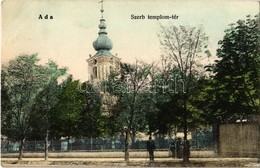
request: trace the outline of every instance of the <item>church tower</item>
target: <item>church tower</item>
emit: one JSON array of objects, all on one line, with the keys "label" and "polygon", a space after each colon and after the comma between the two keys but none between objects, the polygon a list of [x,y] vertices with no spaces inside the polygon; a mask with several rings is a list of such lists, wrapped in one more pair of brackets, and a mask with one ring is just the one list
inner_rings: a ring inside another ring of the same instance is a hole
[{"label": "church tower", "polygon": [[91,82],[95,84],[101,81],[106,80],[107,80],[110,73],[114,71],[118,71],[120,67],[120,58],[111,54],[110,50],[112,49],[113,45],[111,40],[107,36],[105,20],[103,17],[103,11],[104,13],[103,4],[103,0],[101,2],[101,17],[99,26],[98,38],[93,42],[93,46],[96,51],[96,54],[87,59],[88,65],[88,71],[90,83]]}]

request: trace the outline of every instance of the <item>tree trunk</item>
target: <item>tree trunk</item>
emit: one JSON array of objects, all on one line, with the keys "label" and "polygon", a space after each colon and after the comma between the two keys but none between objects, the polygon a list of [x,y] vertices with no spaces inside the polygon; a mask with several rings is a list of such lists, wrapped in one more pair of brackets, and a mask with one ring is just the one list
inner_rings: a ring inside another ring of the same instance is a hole
[{"label": "tree trunk", "polygon": [[45,137],[45,161],[49,160],[48,159],[48,140],[49,130],[47,129]]},{"label": "tree trunk", "polygon": [[188,163],[189,161],[189,152],[190,154],[189,148],[190,150],[189,145],[189,143],[187,139],[187,135],[188,131],[187,128],[188,130],[187,123],[187,108],[186,97],[184,97],[184,112],[183,121],[184,119],[183,124],[184,137],[183,150],[183,161],[184,163]]},{"label": "tree trunk", "polygon": [[70,145],[70,136],[68,136],[67,141],[67,151],[71,150]]},{"label": "tree trunk", "polygon": [[135,142],[136,138],[136,131],[132,131],[131,141],[132,143]]},{"label": "tree trunk", "polygon": [[258,150],[257,148],[258,154],[257,152],[258,158],[258,163],[260,163],[260,115],[257,116],[258,130],[257,137],[258,141],[257,146]]},{"label": "tree trunk", "polygon": [[128,162],[129,160],[129,152],[130,138],[130,131],[128,128],[125,132],[126,135],[124,136],[126,136],[125,141],[125,161]]},{"label": "tree trunk", "polygon": [[257,148],[258,154],[257,152],[258,157],[257,162],[259,165],[260,161],[260,122],[259,124],[260,121],[258,121],[258,129],[257,140],[258,138]]},{"label": "tree trunk", "polygon": [[188,163],[189,161],[189,152],[190,154],[189,148],[189,144],[187,138],[187,117],[185,113],[184,122],[184,136],[183,151],[183,161],[184,163]]},{"label": "tree trunk", "polygon": [[213,139],[215,144],[216,142],[217,150],[217,155],[220,156],[221,155],[220,146],[219,135],[220,121],[216,120],[214,121],[213,130]]},{"label": "tree trunk", "polygon": [[25,138],[24,138],[20,140],[22,141],[21,142],[19,151],[19,155],[18,160],[22,160],[23,156],[24,148],[25,142]]}]

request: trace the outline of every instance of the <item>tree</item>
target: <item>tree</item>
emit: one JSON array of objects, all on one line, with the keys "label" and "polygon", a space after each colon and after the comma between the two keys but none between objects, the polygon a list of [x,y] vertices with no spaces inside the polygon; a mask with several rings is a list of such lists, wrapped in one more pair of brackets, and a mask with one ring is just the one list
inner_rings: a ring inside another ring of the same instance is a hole
[{"label": "tree", "polygon": [[250,122],[255,120],[254,115],[259,114],[259,71],[260,67],[259,44],[259,29],[257,29],[257,18],[253,19],[249,16],[247,16],[247,21],[240,20],[235,24],[230,24],[230,27],[224,32],[226,33],[223,40],[219,41],[220,46],[217,52],[218,60],[211,66],[207,66],[207,70],[212,74],[208,78],[199,81],[199,88],[197,89],[196,98],[193,99],[193,103],[196,108],[203,110],[202,118],[204,119],[203,123],[213,125],[213,132],[219,148],[219,127],[221,123],[235,123],[237,120]]},{"label": "tree", "polygon": [[114,78],[110,77],[107,84],[109,93],[115,95],[117,98],[116,104],[113,109],[113,113],[118,114],[116,119],[118,124],[124,129],[125,135],[125,161],[129,161],[129,150],[131,135],[135,134],[137,131],[141,131],[145,129],[146,123],[145,116],[145,112],[147,97],[146,90],[147,92],[150,85],[151,80],[149,79],[149,75],[154,65],[152,63],[151,65],[143,63],[136,61],[135,65],[123,64],[121,66],[121,77],[119,78],[115,77],[118,75],[113,76]]},{"label": "tree", "polygon": [[31,55],[22,55],[18,57],[14,60],[11,60],[7,66],[2,66],[2,88],[4,88],[5,100],[3,101],[8,103],[0,105],[4,106],[6,111],[2,111],[2,115],[4,122],[2,119],[2,134],[5,135],[11,139],[16,140],[21,142],[19,152],[20,150],[19,159],[20,161],[23,155],[24,145],[26,138],[32,130],[30,121],[31,121],[33,105],[37,96],[42,90],[44,85],[48,81],[47,77],[45,73],[45,68],[38,64],[39,60],[36,54]]},{"label": "tree", "polygon": [[217,107],[218,115],[221,120],[225,122],[233,122],[237,120],[241,120],[245,119],[250,120],[250,115],[255,114],[259,114],[259,107],[260,103],[259,94],[260,96],[259,87],[259,81],[260,63],[259,44],[260,32],[257,26],[257,18],[252,19],[249,15],[246,20],[240,20],[235,24],[231,24],[229,29],[226,30],[223,40],[219,41],[220,48],[217,49],[217,53],[218,59],[213,67],[213,71],[215,74],[214,81],[215,79],[216,99],[216,103],[215,107]]},{"label": "tree", "polygon": [[[187,107],[189,98],[191,91],[197,80],[204,72],[200,70],[201,66],[202,68],[201,61],[204,57],[211,55],[207,49],[207,38],[202,28],[191,27],[187,26],[182,26],[178,27],[174,26],[161,26],[162,30],[159,35],[159,39],[162,46],[162,50],[165,54],[164,57],[171,59],[175,67],[178,68],[180,77],[184,84],[184,91],[181,95],[181,99],[182,101],[181,105],[182,121],[182,125],[184,133],[184,138],[185,144],[188,144],[187,138],[188,122],[188,117],[190,116],[190,112]],[[183,161],[188,163],[189,159],[189,150],[188,145],[184,145]],[[202,54],[204,50],[205,54]]]},{"label": "tree", "polygon": [[37,95],[36,100],[33,107],[33,115],[31,119],[31,123],[35,123],[33,129],[39,133],[45,135],[45,160],[48,160],[48,149],[49,143],[48,145],[49,130],[52,123],[50,123],[50,113],[52,112],[52,108],[57,104],[59,100],[58,97],[61,91],[61,89],[60,85],[63,84],[64,83],[60,82],[61,84],[58,84],[58,80],[66,74],[66,68],[58,68],[57,64],[53,61],[49,61],[45,68],[45,72],[47,76],[48,80],[43,88],[43,90]]},{"label": "tree", "polygon": [[100,92],[97,91],[93,86],[93,85],[85,81],[82,85],[82,92],[80,93],[82,96],[82,101],[84,101],[83,109],[80,112],[79,127],[80,131],[80,135],[86,137],[98,137],[105,134],[106,132],[106,128],[104,128],[104,116],[102,116],[101,111],[101,97]]},{"label": "tree", "polygon": [[50,115],[50,119],[52,123],[51,130],[51,134],[53,138],[68,137],[68,141],[72,137],[83,137],[81,136],[96,137],[103,135],[103,122],[101,113],[100,109],[101,105],[101,98],[99,92],[96,91],[90,83],[86,82],[82,83],[78,80],[73,80],[71,76],[67,81],[64,82],[62,86],[60,95],[58,96],[59,102],[52,108],[52,112]]},{"label": "tree", "polygon": [[8,87],[5,83],[6,79],[6,74],[4,70],[2,68],[1,73],[2,71],[1,80],[1,109],[2,113],[1,118],[2,134],[8,134],[8,131],[5,131],[8,129],[9,123],[8,123],[11,119],[12,115],[11,115],[12,113],[10,112],[12,108],[11,107],[11,101],[9,97],[8,91]]},{"label": "tree", "polygon": [[175,66],[171,58],[169,57],[165,57],[163,54],[161,57],[161,66],[155,76],[155,80],[152,80],[155,82],[154,87],[154,88],[156,95],[155,97],[156,99],[157,114],[152,116],[156,116],[154,119],[155,123],[154,125],[154,129],[158,131],[159,134],[168,134],[171,136],[171,132],[176,132],[177,127],[178,127],[182,126],[178,123],[181,123],[180,116],[183,115],[179,112],[181,112],[181,104],[180,100],[181,100],[180,94],[185,91],[184,90],[183,85],[184,84],[181,78],[180,77],[180,73],[179,69]]},{"label": "tree", "polygon": [[61,93],[58,97],[59,100],[57,104],[52,108],[52,112],[50,115],[50,122],[54,124],[51,125],[51,131],[52,137],[60,138],[61,137],[68,137],[68,139],[72,136],[78,136],[79,132],[79,126],[80,114],[84,107],[85,101],[83,97],[84,94],[79,92],[79,81],[77,80],[73,81],[71,76],[69,77],[62,87]]},{"label": "tree", "polygon": [[173,129],[173,125],[176,124],[176,116],[177,110],[175,110],[176,103],[173,99],[175,98],[172,98],[178,94],[172,94],[175,90],[174,86],[171,84],[174,84],[174,70],[172,69],[168,69],[163,66],[161,68],[157,68],[150,74],[151,80],[151,86],[149,90],[149,92],[147,96],[147,100],[148,100],[146,105],[146,118],[148,123],[149,133],[162,134],[168,134]]}]

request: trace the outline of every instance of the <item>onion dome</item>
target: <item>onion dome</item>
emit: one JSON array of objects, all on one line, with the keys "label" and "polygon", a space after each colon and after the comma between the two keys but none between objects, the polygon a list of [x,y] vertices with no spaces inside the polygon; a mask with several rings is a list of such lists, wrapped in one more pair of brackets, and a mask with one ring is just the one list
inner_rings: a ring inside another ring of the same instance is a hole
[{"label": "onion dome", "polygon": [[105,20],[106,19],[101,19],[100,22],[99,26],[100,30],[98,34],[99,34],[98,38],[93,42],[93,47],[94,47],[96,51],[105,50],[109,50],[107,51],[111,50],[113,45],[112,46],[112,41],[107,37],[107,33],[105,29],[106,29]]},{"label": "onion dome", "polygon": [[100,29],[98,34],[99,34],[98,38],[93,42],[93,45],[94,49],[98,52],[94,55],[98,56],[103,55],[112,55],[109,50],[111,50],[113,45],[112,42],[107,36],[106,28],[105,19],[103,19],[103,11],[104,13],[103,5],[103,1],[101,1],[102,5],[102,7],[100,11],[101,11],[101,17],[99,27],[98,25],[99,29]]}]

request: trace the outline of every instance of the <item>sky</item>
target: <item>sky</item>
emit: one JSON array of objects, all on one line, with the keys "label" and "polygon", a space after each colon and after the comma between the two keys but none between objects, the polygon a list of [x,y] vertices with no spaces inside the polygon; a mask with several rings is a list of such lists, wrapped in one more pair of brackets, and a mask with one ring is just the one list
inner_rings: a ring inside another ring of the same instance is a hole
[{"label": "sky", "polygon": [[[1,21],[2,26],[1,47],[1,63],[6,64],[11,60],[22,54],[32,54],[37,53],[42,63],[46,63],[50,59],[55,60],[60,67],[68,67],[68,72],[73,75],[74,79],[79,79],[86,82],[88,75],[88,66],[86,60],[91,55],[96,53],[92,45],[98,36],[98,26],[101,15],[100,9],[101,7],[100,0],[2,0],[1,12],[2,16]],[[159,40],[157,35],[160,31],[160,24],[165,25],[173,24],[177,26],[181,25],[198,26],[203,25],[205,32],[209,38],[209,49],[212,55],[214,56],[218,47],[218,41],[223,39],[225,29],[227,29],[229,24],[234,23],[240,19],[246,19],[246,15],[255,16],[259,11],[258,1],[254,0],[146,0],[104,0],[104,18],[106,21],[108,36],[113,41],[113,46],[111,53],[121,58],[122,62],[133,63],[136,59],[148,62],[160,60],[161,53]],[[147,15],[179,15],[178,19],[152,20],[147,18]],[[139,16],[144,15],[146,19],[131,19],[131,15]],[[51,17],[54,19],[38,19],[40,15]]]}]

